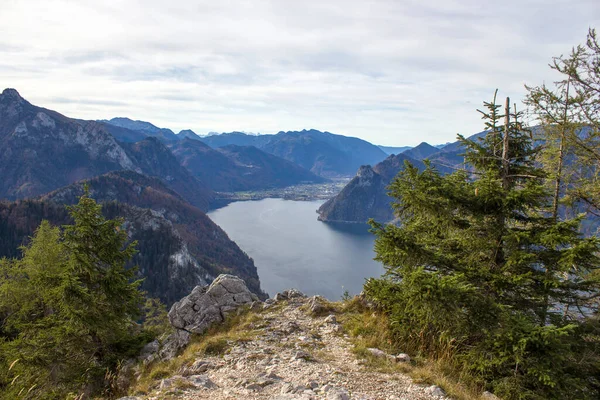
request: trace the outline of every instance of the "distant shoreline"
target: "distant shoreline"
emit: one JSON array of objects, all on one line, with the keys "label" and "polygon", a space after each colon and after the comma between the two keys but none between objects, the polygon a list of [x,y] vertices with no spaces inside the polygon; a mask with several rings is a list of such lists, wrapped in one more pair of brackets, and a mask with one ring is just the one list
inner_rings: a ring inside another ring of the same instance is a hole
[{"label": "distant shoreline", "polygon": [[226,206],[231,203],[241,201],[251,201],[260,200],[268,198],[280,198],[285,200],[302,201],[306,201],[327,200],[337,195],[350,180],[349,178],[346,179],[338,179],[331,182],[315,184],[303,184],[284,187],[253,191],[235,192],[216,192],[217,197],[210,203],[209,212]]}]

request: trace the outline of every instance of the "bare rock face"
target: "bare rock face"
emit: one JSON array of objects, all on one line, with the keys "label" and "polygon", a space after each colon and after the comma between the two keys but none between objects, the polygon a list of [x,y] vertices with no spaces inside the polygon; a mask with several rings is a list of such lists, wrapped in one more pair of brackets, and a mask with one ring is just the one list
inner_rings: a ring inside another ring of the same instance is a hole
[{"label": "bare rock face", "polygon": [[243,305],[250,304],[259,299],[256,295],[250,292],[243,280],[233,275],[222,274],[217,277],[210,286],[196,286],[189,295],[185,297],[173,305],[168,315],[171,325],[178,329],[193,333],[201,334],[212,324],[224,321],[226,314],[234,310]]}]

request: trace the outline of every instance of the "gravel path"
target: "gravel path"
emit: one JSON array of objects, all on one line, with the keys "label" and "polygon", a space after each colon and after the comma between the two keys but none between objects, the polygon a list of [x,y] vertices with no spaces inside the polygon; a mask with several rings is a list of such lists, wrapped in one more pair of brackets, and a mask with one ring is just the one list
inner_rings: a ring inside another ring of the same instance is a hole
[{"label": "gravel path", "polygon": [[163,380],[158,389],[144,399],[209,399],[213,400],[232,399],[269,399],[276,400],[299,399],[321,399],[334,400],[357,399],[415,399],[440,400],[446,398],[438,387],[413,384],[409,376],[401,374],[392,374],[369,371],[351,351],[352,345],[347,337],[340,333],[341,329],[334,316],[313,317],[300,307],[307,302],[307,298],[297,298],[284,303],[284,307],[272,307],[261,314],[263,320],[255,323],[258,334],[252,341],[235,343],[224,356],[198,358],[193,365],[182,370],[179,375]]}]

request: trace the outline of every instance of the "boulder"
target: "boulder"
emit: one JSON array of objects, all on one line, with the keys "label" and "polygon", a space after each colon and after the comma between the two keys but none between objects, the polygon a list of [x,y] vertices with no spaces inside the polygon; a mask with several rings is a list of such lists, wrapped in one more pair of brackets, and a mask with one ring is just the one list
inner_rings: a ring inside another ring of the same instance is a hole
[{"label": "boulder", "polygon": [[259,300],[257,296],[250,292],[243,280],[235,276],[223,274],[215,279],[211,285],[202,287],[197,285],[189,295],[183,298],[172,306],[168,315],[171,325],[177,329],[199,334],[203,333],[211,324],[216,323],[223,322],[227,313],[231,312],[243,305],[249,305]]},{"label": "boulder", "polygon": [[163,342],[158,354],[161,359],[165,360],[169,360],[173,358],[184,348],[189,344],[190,340],[190,333],[186,331],[177,329],[174,333],[170,334]]},{"label": "boulder", "polygon": [[308,308],[309,312],[316,315],[329,311],[331,307],[329,306],[327,301],[324,297],[317,295],[310,297],[308,304]]},{"label": "boulder", "polygon": [[282,293],[285,295],[290,299],[301,298],[306,298],[306,295],[298,290],[293,288],[285,291]]}]

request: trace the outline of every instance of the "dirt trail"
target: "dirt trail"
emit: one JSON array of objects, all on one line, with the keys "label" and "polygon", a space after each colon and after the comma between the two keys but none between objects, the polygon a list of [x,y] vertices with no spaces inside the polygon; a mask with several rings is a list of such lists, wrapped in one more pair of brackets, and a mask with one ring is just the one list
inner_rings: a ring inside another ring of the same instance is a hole
[{"label": "dirt trail", "polygon": [[322,399],[333,400],[356,399],[419,399],[436,400],[447,399],[438,387],[413,384],[410,377],[400,374],[392,374],[369,371],[351,351],[352,345],[347,336],[343,335],[334,315],[317,317],[310,316],[302,306],[307,302],[307,298],[297,298],[278,306],[273,306],[260,314],[261,319],[253,323],[253,340],[235,343],[224,356],[203,357],[196,360],[193,365],[180,371],[181,375],[165,379],[161,382],[160,387],[150,395],[138,399],[209,399],[213,400],[234,399]]}]

